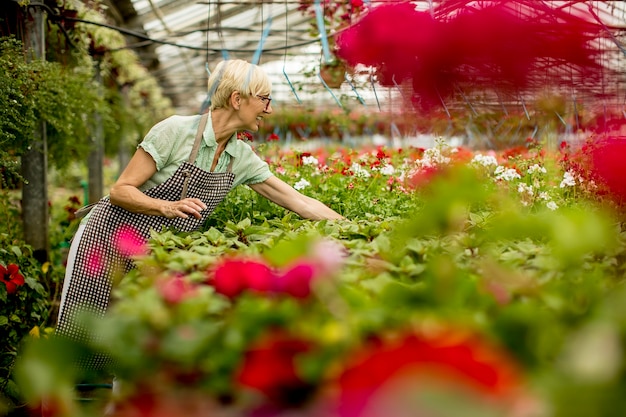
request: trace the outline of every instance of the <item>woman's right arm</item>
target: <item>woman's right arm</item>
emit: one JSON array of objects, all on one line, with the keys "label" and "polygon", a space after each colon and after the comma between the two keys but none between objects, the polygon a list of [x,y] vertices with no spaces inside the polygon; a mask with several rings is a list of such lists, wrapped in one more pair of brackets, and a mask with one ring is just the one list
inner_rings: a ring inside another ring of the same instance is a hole
[{"label": "woman's right arm", "polygon": [[155,160],[145,151],[140,146],[110,191],[110,200],[112,204],[123,208],[131,212],[152,215],[163,216],[169,218],[181,217],[186,219],[190,214],[197,218],[201,218],[200,211],[206,209],[206,205],[201,200],[194,198],[187,198],[177,201],[170,201],[152,198],[143,193],[138,187],[145,183],[157,171]]}]

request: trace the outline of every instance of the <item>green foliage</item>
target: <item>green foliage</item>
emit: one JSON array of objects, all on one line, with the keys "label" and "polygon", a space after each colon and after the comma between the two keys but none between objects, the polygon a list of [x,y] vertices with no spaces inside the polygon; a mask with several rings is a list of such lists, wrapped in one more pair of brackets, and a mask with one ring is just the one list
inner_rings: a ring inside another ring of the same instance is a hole
[{"label": "green foliage", "polygon": [[15,403],[20,401],[15,384],[10,377],[15,362],[20,352],[23,340],[29,337],[29,333],[37,336],[46,332],[50,309],[50,297],[48,285],[49,276],[53,273],[49,264],[42,265],[34,259],[31,248],[23,243],[9,239],[3,232],[0,236],[0,264],[6,267],[10,264],[15,264],[19,267],[19,271],[24,277],[25,283],[17,288],[16,292],[8,293],[5,284],[0,282],[0,334],[3,342],[0,351],[0,393]]},{"label": "green foliage", "polygon": [[23,155],[35,139],[33,133],[37,123],[41,121],[46,122],[49,159],[51,166],[64,168],[73,160],[85,158],[89,150],[89,137],[92,126],[92,117],[95,112],[106,114],[107,109],[93,80],[91,69],[64,67],[60,64],[41,60],[27,60],[20,42],[12,38],[3,38],[0,42],[0,107],[2,111],[0,119],[0,143],[2,147],[2,166],[9,166],[7,160]]},{"label": "green foliage", "polygon": [[[116,358],[114,371],[133,388],[153,383],[173,389],[192,386],[208,398],[230,398],[237,406],[250,400],[249,393],[237,383],[237,376],[251,346],[276,329],[312,343],[311,350],[298,357],[296,371],[321,392],[351,358],[350,353],[372,340],[392,339],[407,329],[431,333],[450,328],[481,335],[505,350],[510,361],[522,371],[523,389],[557,415],[580,415],[598,409],[597,416],[622,415],[626,409],[618,394],[626,385],[625,357],[626,314],[623,284],[626,237],[619,215],[558,185],[563,174],[535,151],[515,158],[502,158],[494,165],[482,158],[474,159],[439,144],[436,149],[426,151],[377,149],[360,150],[335,149],[306,153],[267,148],[260,149],[279,177],[345,215],[347,220],[315,222],[301,219],[243,187],[230,193],[202,230],[190,233],[154,232],[149,242],[150,253],[135,259],[137,268],[123,278],[114,291],[115,304],[104,321],[85,318],[87,325],[98,330],[103,339],[82,348],[102,350]],[[264,261],[277,273],[300,261],[314,259],[319,240],[335,242],[346,254],[340,269],[316,282],[310,298],[298,299],[273,292],[249,291],[231,299],[206,282],[221,261],[233,256]],[[163,284],[174,277],[180,278],[177,302],[165,297]],[[26,360],[20,368],[24,386],[38,377]],[[42,392],[53,393],[60,387],[48,386]],[[581,399],[581,388],[594,394]],[[508,171],[512,159],[519,170]]]}]

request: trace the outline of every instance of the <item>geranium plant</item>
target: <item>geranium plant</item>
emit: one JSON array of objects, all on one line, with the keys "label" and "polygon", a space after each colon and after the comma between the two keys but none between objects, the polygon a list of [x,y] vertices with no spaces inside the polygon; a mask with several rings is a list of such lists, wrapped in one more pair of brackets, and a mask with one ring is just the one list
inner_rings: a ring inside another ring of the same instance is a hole
[{"label": "geranium plant", "polygon": [[0,241],[2,245],[0,249],[0,332],[3,342],[0,351],[0,392],[4,398],[14,404],[19,404],[21,400],[18,389],[12,378],[14,364],[18,357],[23,341],[31,335],[38,336],[49,331],[47,326],[50,306],[50,297],[46,283],[46,275],[45,270],[52,270],[49,265],[42,265],[32,257],[32,249],[25,245],[8,240],[6,234],[0,234]]}]

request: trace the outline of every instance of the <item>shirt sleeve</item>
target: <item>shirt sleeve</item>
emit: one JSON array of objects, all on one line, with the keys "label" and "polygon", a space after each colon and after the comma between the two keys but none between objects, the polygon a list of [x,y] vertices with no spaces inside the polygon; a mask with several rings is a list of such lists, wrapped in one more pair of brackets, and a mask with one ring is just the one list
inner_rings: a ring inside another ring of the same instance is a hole
[{"label": "shirt sleeve", "polygon": [[240,179],[242,184],[250,185],[262,182],[268,179],[272,174],[267,163],[258,156],[248,144],[240,142],[242,149],[241,157],[236,159],[236,163],[240,167],[232,167],[234,171],[237,168],[237,171],[245,173],[244,178]]},{"label": "shirt sleeve", "polygon": [[171,116],[153,126],[146,135],[143,140],[138,146],[151,155],[155,162],[157,170],[161,170],[167,163],[170,157],[173,153],[178,141],[176,139],[179,134],[176,121],[175,116]]}]

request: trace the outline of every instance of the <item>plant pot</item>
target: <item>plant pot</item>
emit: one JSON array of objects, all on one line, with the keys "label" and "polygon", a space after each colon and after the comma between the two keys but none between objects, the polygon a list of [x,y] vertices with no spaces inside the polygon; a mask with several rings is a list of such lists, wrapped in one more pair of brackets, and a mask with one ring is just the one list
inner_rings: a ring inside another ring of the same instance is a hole
[{"label": "plant pot", "polygon": [[345,79],[345,75],[346,69],[344,63],[329,63],[321,64],[320,69],[320,76],[329,88],[339,88]]}]

